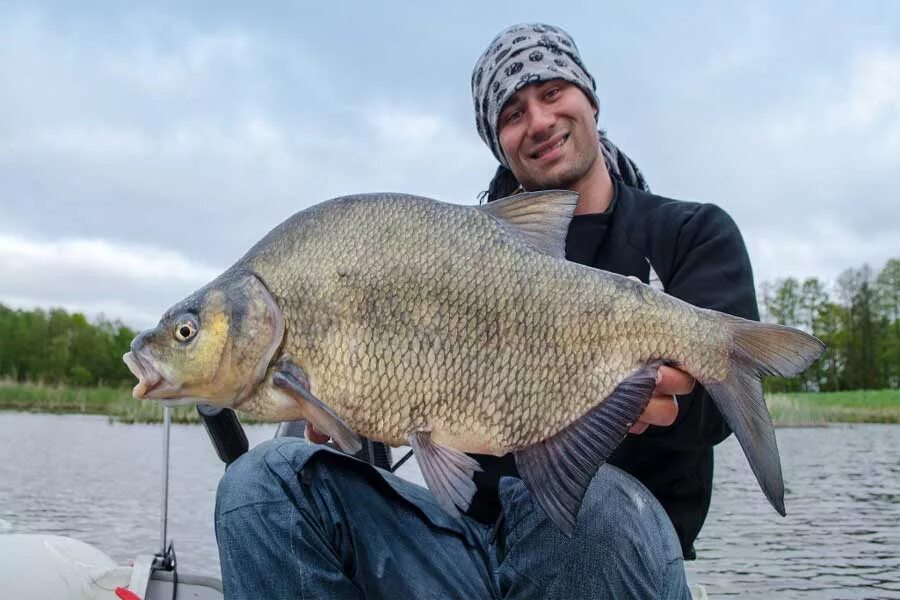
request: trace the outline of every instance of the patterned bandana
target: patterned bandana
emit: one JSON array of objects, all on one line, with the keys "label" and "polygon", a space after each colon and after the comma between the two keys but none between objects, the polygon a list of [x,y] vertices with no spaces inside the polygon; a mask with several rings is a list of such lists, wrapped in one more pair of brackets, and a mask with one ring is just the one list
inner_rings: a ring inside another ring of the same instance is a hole
[{"label": "patterned bandana", "polygon": [[508,166],[498,139],[497,122],[503,106],[514,93],[529,84],[555,79],[563,79],[581,88],[596,108],[599,104],[595,91],[597,85],[582,63],[578,50],[572,37],[560,28],[543,24],[520,24],[502,31],[491,43],[476,63],[471,81],[478,133],[501,164]]}]

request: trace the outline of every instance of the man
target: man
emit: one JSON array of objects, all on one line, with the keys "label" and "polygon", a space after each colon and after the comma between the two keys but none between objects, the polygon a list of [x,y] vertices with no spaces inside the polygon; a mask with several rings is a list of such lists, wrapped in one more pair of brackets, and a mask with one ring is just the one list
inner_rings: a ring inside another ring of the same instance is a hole
[{"label": "man", "polygon": [[[683,564],[708,508],[712,471],[712,446],[729,434],[709,397],[685,373],[663,368],[652,401],[610,463],[600,469],[588,488],[572,539],[564,536],[536,505],[516,473],[511,457],[476,457],[486,470],[475,478],[478,491],[467,514],[457,519],[442,511],[428,491],[317,445],[282,438],[257,447],[227,470],[217,497],[216,524],[226,596],[284,598],[689,598]],[[567,258],[649,281],[651,266],[668,292],[698,305],[755,318],[755,297],[745,248],[735,225],[720,209],[661,198],[625,185],[621,175],[640,183],[640,175],[611,144],[603,151],[596,127],[597,107],[593,80],[582,64],[573,40],[561,30],[543,25],[522,25],[501,32],[477,63],[472,82],[479,132],[503,166],[491,186],[492,198],[517,189],[569,188],[581,194],[567,240]],[[307,431],[311,441],[325,441],[316,431]]]}]

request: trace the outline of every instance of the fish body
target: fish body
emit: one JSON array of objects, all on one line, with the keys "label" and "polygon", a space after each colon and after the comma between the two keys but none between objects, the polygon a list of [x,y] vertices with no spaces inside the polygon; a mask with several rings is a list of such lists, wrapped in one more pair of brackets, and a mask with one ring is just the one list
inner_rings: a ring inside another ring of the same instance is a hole
[{"label": "fish body", "polygon": [[396,445],[413,444],[427,481],[448,509],[466,508],[474,488],[470,478],[477,466],[462,453],[516,454],[519,470],[542,506],[562,529],[570,533],[586,484],[644,408],[654,387],[656,367],[668,363],[686,371],[707,387],[740,440],[768,498],[783,513],[783,486],[774,435],[759,385],[760,374],[792,374],[806,367],[822,350],[821,342],[799,331],[756,323],[694,307],[631,279],[564,260],[564,239],[578,195],[567,192],[525,194],[481,207],[458,206],[419,197],[391,194],[350,196],[326,202],[294,215],[267,235],[224,274],[168,311],[156,328],[138,336],[126,361],[139,378],[136,397],[190,397],[238,409],[270,421],[307,417],[344,447],[352,447],[356,434]]},{"label": "fish body", "polygon": [[[640,365],[664,357],[683,363],[697,355],[697,364],[718,360],[717,370],[724,369],[723,337],[710,319],[703,328],[704,314],[669,296],[653,293],[636,281],[543,254],[503,231],[503,225],[480,211],[416,198],[390,196],[352,199],[320,207],[260,244],[236,269],[256,273],[283,309],[287,332],[284,347],[307,373],[313,390],[358,433],[402,446],[411,430],[428,430],[463,451],[501,454],[549,438],[599,402]],[[263,418],[280,418],[264,397],[257,396],[238,406]]]}]

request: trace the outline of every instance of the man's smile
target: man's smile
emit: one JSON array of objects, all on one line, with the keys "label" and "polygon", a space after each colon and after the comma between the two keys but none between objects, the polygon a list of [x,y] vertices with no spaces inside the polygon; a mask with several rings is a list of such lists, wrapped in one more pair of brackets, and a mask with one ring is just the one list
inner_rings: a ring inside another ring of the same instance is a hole
[{"label": "man's smile", "polygon": [[557,154],[556,150],[560,149],[569,138],[569,134],[562,134],[539,146],[529,154],[530,159],[553,158]]}]

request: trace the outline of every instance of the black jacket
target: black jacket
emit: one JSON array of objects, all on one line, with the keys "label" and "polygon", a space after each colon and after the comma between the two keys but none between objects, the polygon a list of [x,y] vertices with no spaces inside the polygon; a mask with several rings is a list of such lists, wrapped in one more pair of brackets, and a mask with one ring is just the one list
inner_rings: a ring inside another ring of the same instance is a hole
[{"label": "black jacket", "polygon": [[[754,320],[759,318],[751,267],[742,237],[734,221],[718,206],[673,200],[638,190],[614,180],[615,194],[609,210],[602,214],[576,216],[570,225],[565,251],[569,260],[625,275],[633,275],[648,283],[651,265],[666,292],[691,304]],[[708,513],[713,475],[713,447],[731,433],[709,395],[698,385],[691,394],[679,397],[679,411],[676,423],[669,427],[650,427],[643,435],[629,435],[608,461],[634,475],[655,495],[671,518],[680,540],[685,558],[694,559],[693,543]],[[497,484],[501,476],[517,474],[512,456],[498,457],[475,455],[485,470],[474,477],[478,489],[468,513],[482,522],[493,522],[499,514]]]}]

